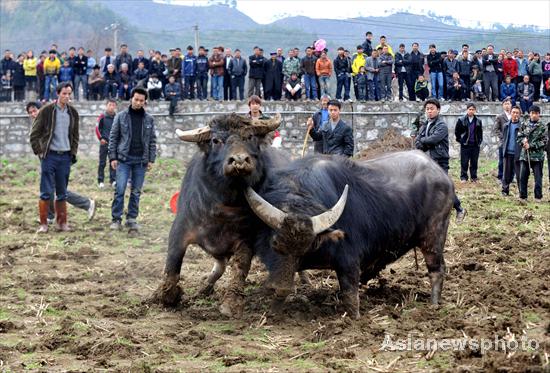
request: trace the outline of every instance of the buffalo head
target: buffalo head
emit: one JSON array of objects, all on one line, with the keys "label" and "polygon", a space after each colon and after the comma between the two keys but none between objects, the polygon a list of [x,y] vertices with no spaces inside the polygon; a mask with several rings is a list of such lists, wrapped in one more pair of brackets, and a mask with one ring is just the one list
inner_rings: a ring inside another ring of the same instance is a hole
[{"label": "buffalo head", "polygon": [[299,211],[285,212],[272,205],[255,192],[252,188],[248,187],[245,195],[249,205],[256,215],[275,232],[271,239],[271,244],[274,250],[281,254],[286,255],[301,256],[310,251],[315,250],[326,240],[338,241],[344,237],[344,232],[340,230],[334,230],[330,228],[337,222],[344,210],[346,204],[348,192],[348,185],[346,185],[342,194],[336,204],[330,209],[318,215],[312,217]]},{"label": "buffalo head", "polygon": [[265,120],[253,120],[233,113],[233,114],[216,117],[205,127],[185,131],[177,129],[176,134],[181,141],[196,142],[204,154],[209,173],[214,174],[219,178],[244,179],[250,185],[262,178],[262,166],[261,153],[264,147],[269,144],[265,136],[279,127],[281,118],[278,113],[274,118]]}]

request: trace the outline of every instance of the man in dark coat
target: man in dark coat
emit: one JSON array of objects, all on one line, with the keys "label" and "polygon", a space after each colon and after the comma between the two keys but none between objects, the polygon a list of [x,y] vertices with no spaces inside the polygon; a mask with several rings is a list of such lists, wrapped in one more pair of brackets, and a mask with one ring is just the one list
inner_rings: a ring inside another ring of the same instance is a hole
[{"label": "man in dark coat", "polygon": [[308,120],[308,128],[311,138],[316,141],[323,141],[323,154],[340,155],[351,157],[353,156],[354,144],[352,129],[340,118],[341,103],[337,100],[332,100],[328,102],[329,117],[329,121],[324,123],[325,124],[316,128],[315,127],[312,119]]},{"label": "man in dark coat", "polygon": [[477,175],[478,161],[480,150],[480,146],[483,140],[482,121],[475,115],[476,111],[476,107],[474,103],[471,102],[467,104],[467,114],[463,117],[458,118],[455,128],[455,133],[456,141],[460,143],[461,175],[460,174],[461,182],[466,183],[468,180],[468,167],[470,172],[470,178],[473,183],[478,181]]},{"label": "man in dark coat", "polygon": [[282,64],[277,58],[277,52],[273,52],[269,55],[271,56],[270,60],[266,60],[264,64],[264,68],[265,84],[264,88],[265,100],[281,100],[282,74]]}]

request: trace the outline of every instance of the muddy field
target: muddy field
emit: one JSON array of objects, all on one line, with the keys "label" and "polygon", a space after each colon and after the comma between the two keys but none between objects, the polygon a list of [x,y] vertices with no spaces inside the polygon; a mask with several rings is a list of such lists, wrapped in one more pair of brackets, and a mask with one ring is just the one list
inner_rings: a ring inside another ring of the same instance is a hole
[{"label": "muddy field", "polygon": [[[481,183],[456,186],[468,213],[465,223],[457,227],[452,220],[446,248],[447,275],[443,293],[443,304],[437,308],[429,305],[429,280],[420,254],[417,271],[413,252],[388,268],[361,290],[361,319],[355,322],[342,315],[338,300],[338,287],[334,274],[329,271],[309,271],[312,285],[300,285],[289,300],[284,314],[272,315],[269,311],[269,299],[263,296],[262,288],[266,275],[260,263],[255,263],[249,276],[246,291],[247,306],[242,320],[230,320],[219,314],[218,309],[227,274],[217,283],[215,295],[204,297],[195,295],[214,262],[197,247],[189,248],[184,262],[182,284],[185,289],[185,303],[177,310],[143,304],[160,282],[172,216],[167,203],[178,187],[185,168],[176,161],[161,161],[147,177],[141,207],[142,235],[130,239],[125,232],[109,232],[111,191],[96,189],[94,161],[81,161],[73,168],[70,189],[96,198],[99,206],[95,219],[89,223],[83,210],[69,209],[69,219],[75,231],[64,234],[51,232],[46,236],[37,236],[38,162],[29,160],[16,162],[2,161],[0,172],[0,371],[121,371],[144,372],[254,371],[277,372],[374,371],[378,372],[451,371],[477,372],[548,371],[550,347],[550,206],[545,182],[545,203],[520,205],[514,197],[502,198],[494,176],[494,163],[483,162],[480,172]],[[438,339],[502,340],[510,348],[526,339],[530,344],[523,350],[485,350],[469,345],[461,351],[421,346],[403,352],[382,348],[384,339],[405,340]]]}]

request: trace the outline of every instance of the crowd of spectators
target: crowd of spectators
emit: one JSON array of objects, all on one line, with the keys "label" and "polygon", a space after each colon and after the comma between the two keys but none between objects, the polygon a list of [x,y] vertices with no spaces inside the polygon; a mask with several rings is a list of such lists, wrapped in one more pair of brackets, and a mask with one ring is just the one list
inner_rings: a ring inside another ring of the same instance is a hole
[{"label": "crowd of spectators", "polygon": [[394,51],[384,36],[380,36],[378,46],[373,41],[373,34],[367,31],[365,40],[353,53],[342,47],[338,48],[334,58],[329,58],[329,50],[316,42],[301,51],[298,47],[285,52],[281,48],[266,54],[261,47],[254,47],[250,57],[241,56],[241,50],[216,46],[210,51],[201,45],[197,53],[190,45],[183,54],[181,48],[171,48],[168,55],[151,49],[147,57],[142,49],[132,56],[126,44],[122,44],[116,56],[111,48],[105,48],[102,56],[98,58],[92,50],[70,47],[67,52],[60,52],[55,44],[36,57],[32,50],[15,56],[10,50],[6,50],[0,65],[1,86],[0,101],[35,99],[45,102],[56,98],[55,88],[60,82],[71,81],[75,89],[74,96],[76,100],[101,100],[106,99],[129,100],[131,89],[140,86],[147,90],[151,100],[165,99],[171,102],[170,113],[175,112],[179,100],[244,100],[247,81],[246,97],[257,95],[267,100],[317,100],[323,95],[329,95],[339,100],[351,100],[352,94],[357,101],[425,100],[430,97],[440,100],[461,101],[502,101],[508,97],[526,113],[533,102],[550,100],[550,51],[541,54],[531,51],[525,54],[520,49],[495,51],[493,44],[472,52],[467,44],[463,44],[460,50],[439,51],[434,43],[430,45],[427,53],[422,53],[419,43],[412,43],[409,50],[403,43]]}]

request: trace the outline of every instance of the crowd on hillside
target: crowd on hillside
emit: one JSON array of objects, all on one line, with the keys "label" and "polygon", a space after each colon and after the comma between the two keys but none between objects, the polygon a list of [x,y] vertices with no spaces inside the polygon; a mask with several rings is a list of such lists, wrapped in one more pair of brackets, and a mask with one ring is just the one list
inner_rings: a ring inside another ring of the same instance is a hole
[{"label": "crowd on hillside", "polygon": [[116,56],[111,48],[105,48],[104,55],[98,58],[92,50],[71,47],[67,52],[60,52],[55,44],[35,57],[32,50],[15,55],[7,49],[0,65],[1,84],[0,101],[36,99],[48,101],[56,97],[55,88],[58,83],[68,81],[73,82],[75,99],[98,100],[112,98],[127,100],[133,87],[142,86],[149,92],[151,100],[165,99],[173,102],[172,112],[178,100],[242,100],[255,94],[267,100],[317,100],[324,94],[348,101],[354,95],[355,100],[424,100],[429,97],[444,100],[502,100],[509,98],[526,112],[533,102],[550,100],[550,51],[539,53],[532,51],[526,53],[518,49],[496,52],[493,45],[472,52],[466,43],[459,50],[438,51],[435,44],[429,45],[428,53],[422,53],[419,43],[412,43],[410,49],[401,43],[395,51],[383,35],[376,46],[371,32],[367,32],[365,41],[356,47],[354,54],[340,46],[334,59],[329,58],[325,40],[320,39],[304,49],[294,48],[284,52],[282,47],[268,54],[256,46],[249,57],[242,56],[240,50],[215,46],[211,51],[201,46],[197,52],[189,45],[184,54],[180,48],[171,48],[168,55],[151,49],[146,57],[144,50],[138,50],[136,56],[130,55],[127,44],[122,44]]}]

